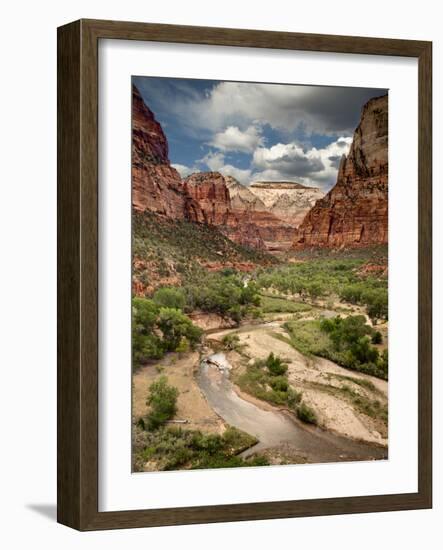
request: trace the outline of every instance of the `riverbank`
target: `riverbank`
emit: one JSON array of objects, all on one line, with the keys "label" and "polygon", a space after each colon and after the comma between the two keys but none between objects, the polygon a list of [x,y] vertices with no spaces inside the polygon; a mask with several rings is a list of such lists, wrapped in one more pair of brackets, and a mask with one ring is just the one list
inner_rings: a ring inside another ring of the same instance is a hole
[{"label": "riverbank", "polygon": [[387,422],[373,413],[371,415],[364,411],[364,405],[380,403],[380,406],[387,407],[388,391],[388,382],[375,377],[343,368],[326,359],[315,357],[306,357],[283,340],[288,336],[282,326],[284,321],[275,320],[261,325],[250,325],[238,328],[211,333],[210,338],[220,344],[228,334],[235,334],[238,338],[242,353],[228,352],[228,358],[233,368],[232,376],[234,381],[246,371],[248,364],[258,359],[265,359],[271,352],[283,358],[288,365],[288,380],[292,387],[303,394],[303,399],[317,414],[319,426],[334,433],[356,440],[386,446],[388,433]]},{"label": "riverbank", "polygon": [[[258,438],[258,443],[242,453],[242,457],[250,457],[257,453],[261,454],[266,451],[265,455],[273,464],[290,463],[311,463],[362,460],[374,460],[388,457],[386,449],[337,435],[319,428],[306,425],[296,419],[294,415],[262,401],[247,396],[236,388],[230,379],[231,373],[229,360],[225,362],[225,368],[219,368],[217,364],[219,360],[215,361],[210,358],[202,363],[197,380],[211,407],[228,423]],[[217,353],[218,358],[224,354]]]}]

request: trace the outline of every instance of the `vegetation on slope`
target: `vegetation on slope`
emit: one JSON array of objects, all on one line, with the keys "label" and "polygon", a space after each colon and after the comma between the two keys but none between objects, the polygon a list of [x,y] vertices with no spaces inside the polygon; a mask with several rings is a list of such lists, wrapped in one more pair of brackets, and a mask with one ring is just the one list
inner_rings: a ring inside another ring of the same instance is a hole
[{"label": "vegetation on slope", "polygon": [[257,439],[250,435],[233,427],[229,427],[222,435],[214,434],[204,434],[198,430],[187,430],[175,427],[164,427],[154,431],[145,430],[139,423],[134,429],[133,463],[135,471],[156,470],[201,469],[258,466],[264,466],[270,464],[264,456],[257,455],[247,460],[237,455],[257,443]]},{"label": "vegetation on slope", "polygon": [[294,411],[301,420],[308,423],[316,424],[317,420],[315,412],[302,402],[302,394],[293,389],[289,384],[287,375],[288,365],[279,357],[270,352],[267,358],[263,360],[257,359],[252,364],[248,364],[245,372],[237,376],[235,381],[241,390],[257,398],[279,406],[285,406]]},{"label": "vegetation on slope", "polygon": [[388,379],[388,353],[385,349],[381,354],[371,341],[378,332],[366,324],[365,316],[349,316],[343,319],[338,317],[333,319],[289,321],[284,325],[289,335],[288,343],[305,355],[314,355],[326,358],[346,368],[375,376],[384,379]]},{"label": "vegetation on slope", "polygon": [[140,418],[134,427],[134,467],[136,471],[144,471],[147,462],[155,466],[154,470],[193,469],[267,465],[268,461],[264,457],[256,456],[248,461],[236,455],[257,443],[257,438],[233,427],[229,427],[222,435],[214,434],[204,434],[197,430],[185,430],[164,425],[175,415],[179,391],[175,387],[169,384],[166,376],[161,376],[150,385],[147,402],[150,408],[147,418]]},{"label": "vegetation on slope", "polygon": [[237,244],[227,238],[215,227],[208,225],[170,219],[148,212],[141,213],[133,212],[133,280],[140,290],[137,294],[149,294],[159,286],[167,284],[179,284],[198,279],[206,270],[205,265],[210,264],[232,265],[241,264],[249,264],[252,269],[256,265],[270,265],[276,263],[275,258],[264,252]]}]

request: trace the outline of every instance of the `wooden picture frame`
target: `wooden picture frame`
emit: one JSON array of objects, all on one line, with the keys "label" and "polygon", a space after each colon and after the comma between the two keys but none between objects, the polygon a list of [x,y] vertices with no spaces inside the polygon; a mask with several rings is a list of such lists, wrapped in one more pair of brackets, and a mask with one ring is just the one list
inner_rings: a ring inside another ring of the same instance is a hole
[{"label": "wooden picture frame", "polygon": [[[80,20],[58,28],[58,522],[80,530],[91,530],[310,516],[430,508],[432,504],[432,387],[431,357],[432,287],[432,106],[432,46],[430,42],[402,40],[183,26],[95,20]],[[98,43],[100,39],[116,39],[327,52],[418,58],[419,116],[418,124],[419,240],[419,275],[418,480],[418,489],[416,493],[224,505],[108,512],[98,512],[98,183]]]}]

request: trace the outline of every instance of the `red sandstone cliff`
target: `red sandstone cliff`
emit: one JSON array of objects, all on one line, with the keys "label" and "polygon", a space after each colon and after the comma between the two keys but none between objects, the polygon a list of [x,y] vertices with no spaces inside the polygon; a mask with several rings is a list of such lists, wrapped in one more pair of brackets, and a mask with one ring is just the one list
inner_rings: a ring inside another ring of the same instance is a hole
[{"label": "red sandstone cliff", "polygon": [[184,191],[180,175],[170,164],[168,156],[168,143],[161,126],[156,120],[153,114],[144,102],[137,88],[133,85],[132,92],[132,202],[134,210],[142,211],[147,210],[161,214],[171,218],[197,220],[201,214],[197,205]]},{"label": "red sandstone cliff", "polygon": [[203,218],[198,221],[217,226],[222,232],[232,240],[240,244],[252,247],[272,250],[290,248],[295,227],[283,221],[270,212],[262,202],[236,180],[229,176],[224,177],[219,172],[201,172],[190,175],[184,182],[184,186],[187,192],[198,204],[203,214]]},{"label": "red sandstone cliff", "polygon": [[224,177],[219,172],[198,172],[190,175],[184,181],[184,188],[187,194],[198,204],[201,211],[201,215],[198,221],[211,225],[220,226],[226,225],[231,214],[231,206],[230,197]]},{"label": "red sandstone cliff", "polygon": [[384,95],[370,100],[363,108],[360,123],[355,132],[349,154],[341,160],[336,184],[325,197],[317,201],[298,228],[293,245],[294,248],[319,246],[323,247],[364,246],[374,244],[384,244],[388,242],[388,96]]},{"label": "red sandstone cliff", "polygon": [[266,248],[258,227],[243,215],[243,212],[234,211],[226,180],[219,172],[200,172],[192,174],[184,180],[184,187],[189,196],[198,204],[203,216],[198,221],[215,226],[233,241],[246,246],[262,249]]}]

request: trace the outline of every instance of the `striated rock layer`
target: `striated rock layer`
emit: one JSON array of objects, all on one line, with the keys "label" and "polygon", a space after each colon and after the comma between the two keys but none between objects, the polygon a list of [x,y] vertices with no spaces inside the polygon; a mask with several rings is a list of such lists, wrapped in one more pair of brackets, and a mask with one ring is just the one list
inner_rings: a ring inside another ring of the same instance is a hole
[{"label": "striated rock layer", "polygon": [[293,232],[294,224],[288,222],[275,215],[264,203],[260,198],[250,191],[250,188],[241,184],[234,178],[230,176],[225,176],[226,184],[228,188],[231,200],[231,208],[234,215],[241,221],[238,233],[234,238],[237,242],[241,242],[241,236],[240,232],[247,230],[251,233],[255,230],[263,241],[266,249],[271,250],[284,250],[290,247],[293,237]]},{"label": "striated rock layer", "polygon": [[370,99],[363,108],[360,123],[355,132],[348,156],[342,157],[335,186],[329,192],[325,197],[317,201],[298,228],[293,245],[294,248],[307,247],[333,247],[364,246],[376,244],[386,244],[388,240],[388,95]]},{"label": "striated rock layer", "polygon": [[294,231],[294,227],[278,218],[267,209],[265,205],[246,188],[233,178],[229,176],[224,177],[219,172],[201,172],[190,175],[183,183],[186,191],[198,205],[204,217],[198,221],[216,226],[234,242],[251,247],[272,250],[280,250],[290,247]]},{"label": "striated rock layer", "polygon": [[231,215],[231,206],[230,197],[224,177],[219,172],[198,172],[190,175],[184,181],[184,187],[185,191],[199,206],[201,213],[198,218],[197,221],[211,225],[220,226],[228,225],[228,220]]},{"label": "striated rock layer", "polygon": [[250,192],[258,199],[260,200],[266,209],[277,217],[296,227],[302,222],[306,214],[315,203],[316,201],[324,196],[324,192],[318,188],[310,187],[294,182],[253,182],[249,187]]}]

